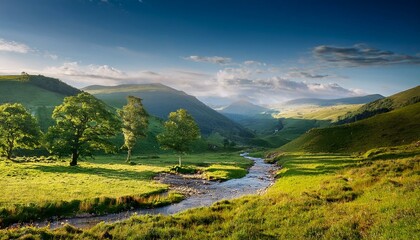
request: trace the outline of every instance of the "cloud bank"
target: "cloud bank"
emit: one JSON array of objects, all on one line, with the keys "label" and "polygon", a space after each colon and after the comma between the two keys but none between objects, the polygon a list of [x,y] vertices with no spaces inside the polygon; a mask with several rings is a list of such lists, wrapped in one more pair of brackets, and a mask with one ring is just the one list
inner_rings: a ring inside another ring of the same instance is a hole
[{"label": "cloud bank", "polygon": [[369,47],[363,44],[357,44],[350,47],[340,47],[323,45],[315,47],[312,52],[315,57],[320,60],[329,63],[335,64],[339,66],[349,67],[368,66],[394,65],[397,64],[420,64],[420,57],[416,56],[401,54]]},{"label": "cloud bank", "polygon": [[[363,91],[355,89],[348,89],[336,83],[314,82],[310,82],[294,79],[289,72],[281,75],[271,73],[269,69],[252,66],[228,67],[221,69],[216,74],[198,72],[180,69],[169,69],[157,71],[142,71],[126,72],[111,66],[105,65],[83,65],[77,62],[67,62],[59,66],[46,68],[42,74],[52,75],[82,87],[89,85],[113,85],[133,83],[161,83],[195,96],[203,100],[214,99],[229,99],[232,101],[240,99],[245,99],[262,104],[270,104],[296,98],[309,97],[336,98],[362,95]],[[299,71],[299,76],[303,78],[318,79],[313,73],[303,74]]]}]

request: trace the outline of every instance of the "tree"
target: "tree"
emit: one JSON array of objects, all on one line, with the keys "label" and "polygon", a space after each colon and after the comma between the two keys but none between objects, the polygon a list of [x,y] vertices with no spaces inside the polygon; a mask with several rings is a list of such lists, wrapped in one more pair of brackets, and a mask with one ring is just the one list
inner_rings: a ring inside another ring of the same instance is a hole
[{"label": "tree", "polygon": [[182,162],[181,154],[186,153],[189,149],[192,142],[200,137],[200,132],[198,127],[192,116],[184,109],[180,109],[175,112],[171,112],[168,117],[168,120],[164,124],[164,131],[157,136],[158,141],[163,149],[170,149],[174,150],[180,154],[179,159],[179,165],[181,168]]},{"label": "tree", "polygon": [[127,153],[127,157],[126,161],[128,162],[131,160],[131,156],[132,150],[136,143],[139,137],[144,137],[147,135],[148,119],[148,114],[144,108],[140,98],[132,96],[127,96],[127,104],[118,113],[122,120],[122,130],[124,137],[124,146],[128,149]]},{"label": "tree", "polygon": [[17,103],[11,104],[12,103],[7,103],[0,106],[0,148],[9,160],[12,156],[14,149],[32,149],[38,146],[41,135],[41,132],[38,124],[35,118],[26,110],[22,104]]},{"label": "tree", "polygon": [[53,112],[52,117],[57,123],[48,129],[46,136],[46,143],[47,149],[51,152],[61,156],[71,154],[72,159],[69,166],[76,166],[79,156],[92,156],[93,150],[103,150],[106,152],[111,152],[115,150],[115,146],[108,140],[117,134],[120,124],[120,122],[116,115],[107,110],[107,106],[101,101],[89,94],[84,92],[74,96],[66,97],[61,105],[57,106]]}]

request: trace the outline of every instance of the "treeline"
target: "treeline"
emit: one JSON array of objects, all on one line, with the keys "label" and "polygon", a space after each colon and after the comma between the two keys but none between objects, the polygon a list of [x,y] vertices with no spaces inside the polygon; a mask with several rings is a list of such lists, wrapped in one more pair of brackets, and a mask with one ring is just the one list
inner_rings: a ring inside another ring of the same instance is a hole
[{"label": "treeline", "polygon": [[[104,151],[108,153],[116,152],[120,148],[110,140],[122,131],[124,138],[124,147],[127,151],[127,161],[130,161],[132,150],[138,139],[146,136],[148,125],[148,115],[143,106],[140,98],[129,96],[127,105],[120,110],[116,114],[110,111],[108,106],[88,93],[82,92],[75,96],[66,97],[61,105],[55,107],[52,116],[54,123],[47,131],[42,132],[36,118],[29,113],[21,103],[7,103],[0,106],[0,150],[2,155],[9,159],[13,158],[15,149],[34,149],[45,148],[49,153],[60,157],[71,156],[70,166],[76,165],[79,157],[90,157],[97,151]],[[156,137],[162,148],[175,150],[180,153],[188,152],[192,142],[200,137],[199,128],[190,114],[184,108],[170,114],[168,121],[164,123],[164,131]]]}]

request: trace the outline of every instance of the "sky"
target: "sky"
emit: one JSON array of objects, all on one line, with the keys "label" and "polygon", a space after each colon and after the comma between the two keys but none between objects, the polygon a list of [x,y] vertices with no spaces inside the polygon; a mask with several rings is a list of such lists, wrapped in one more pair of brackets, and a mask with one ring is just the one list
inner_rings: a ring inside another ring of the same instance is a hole
[{"label": "sky", "polygon": [[16,0],[0,0],[0,74],[19,74],[23,71],[32,74],[41,74],[57,78],[75,87],[140,83],[161,83],[195,96],[206,103],[214,106],[227,104],[237,100],[248,100],[257,104],[273,104],[292,99],[308,97],[325,98],[339,98],[378,93],[387,96],[420,84],[420,1],[379,1],[247,0]]}]

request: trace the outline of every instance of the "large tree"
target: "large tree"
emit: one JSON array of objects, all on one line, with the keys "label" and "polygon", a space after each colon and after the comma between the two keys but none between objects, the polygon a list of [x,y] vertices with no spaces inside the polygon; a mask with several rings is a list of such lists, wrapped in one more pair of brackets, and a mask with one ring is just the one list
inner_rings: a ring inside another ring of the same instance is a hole
[{"label": "large tree", "polygon": [[127,104],[118,112],[122,120],[122,130],[124,137],[124,146],[128,149],[126,162],[127,161],[128,163],[131,159],[132,150],[136,143],[138,138],[147,136],[148,118],[148,114],[144,108],[140,98],[132,96],[127,96]]},{"label": "large tree", "polygon": [[75,96],[66,97],[63,103],[55,108],[52,116],[56,123],[54,126],[50,127],[46,136],[46,141],[47,149],[52,153],[58,154],[61,156],[70,154],[72,158],[69,166],[76,166],[79,156],[92,156],[93,151],[98,150],[103,150],[107,152],[115,151],[115,146],[108,140],[117,134],[120,127],[120,122],[117,116],[108,110],[105,104],[91,95],[83,92]]},{"label": "large tree", "polygon": [[200,131],[198,126],[192,116],[184,109],[180,109],[175,112],[171,112],[168,117],[168,120],[164,124],[164,131],[157,136],[158,141],[163,149],[170,149],[174,150],[180,154],[179,159],[179,165],[181,168],[182,160],[181,154],[186,153],[190,148],[192,142],[200,137]]},{"label": "large tree", "polygon": [[7,103],[0,106],[0,148],[3,154],[9,159],[12,157],[14,149],[32,149],[39,145],[41,133],[39,126],[35,118],[26,110],[22,104],[17,103],[11,104],[12,103]]}]

